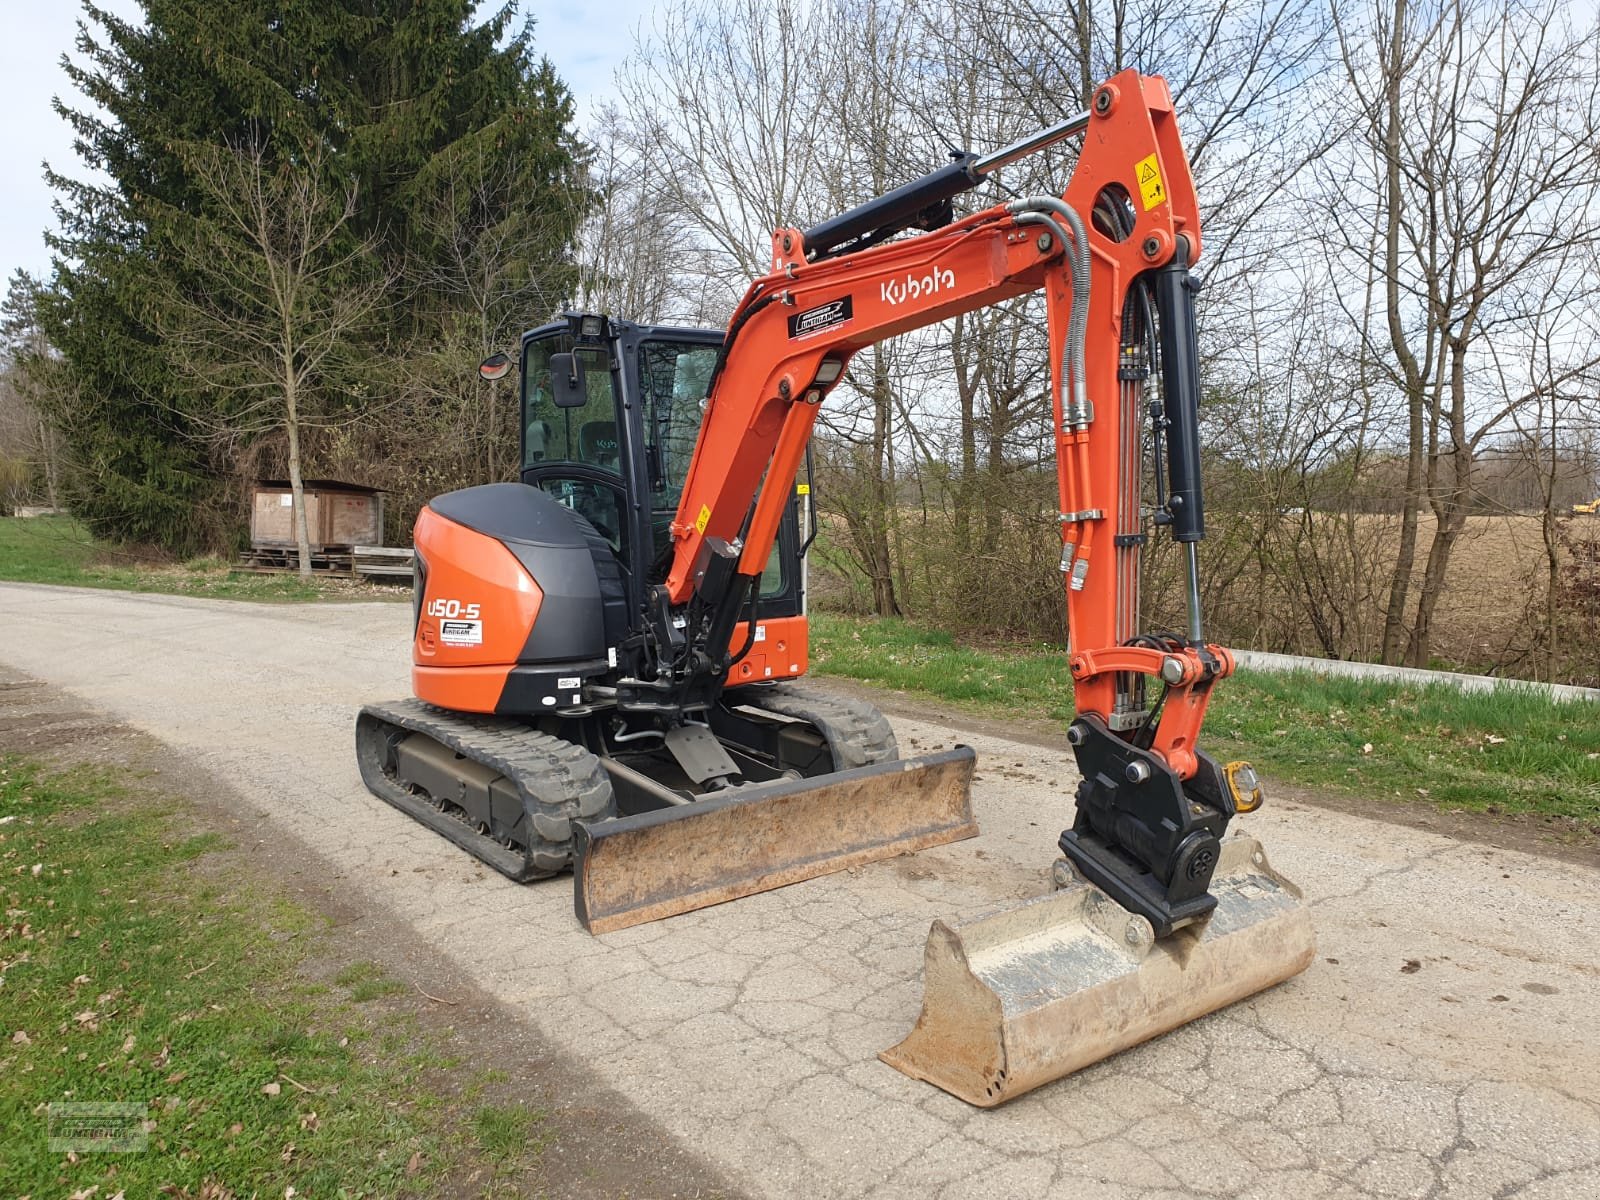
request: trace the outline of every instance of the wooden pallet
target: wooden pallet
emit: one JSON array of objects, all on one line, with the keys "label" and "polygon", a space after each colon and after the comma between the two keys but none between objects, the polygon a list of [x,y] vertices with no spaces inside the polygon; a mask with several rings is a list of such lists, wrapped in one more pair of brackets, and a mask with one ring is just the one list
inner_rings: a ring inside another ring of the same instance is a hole
[{"label": "wooden pallet", "polygon": [[[262,572],[297,572],[299,568],[298,551],[292,547],[253,546],[242,553],[238,565],[241,569]],[[318,550],[311,555],[311,569],[313,574],[351,576],[354,572],[352,555],[349,551]]]},{"label": "wooden pallet", "polygon": [[380,577],[388,579],[409,579],[413,577],[414,567],[414,549],[407,547],[390,547],[356,546],[353,550],[353,573],[363,577]]}]

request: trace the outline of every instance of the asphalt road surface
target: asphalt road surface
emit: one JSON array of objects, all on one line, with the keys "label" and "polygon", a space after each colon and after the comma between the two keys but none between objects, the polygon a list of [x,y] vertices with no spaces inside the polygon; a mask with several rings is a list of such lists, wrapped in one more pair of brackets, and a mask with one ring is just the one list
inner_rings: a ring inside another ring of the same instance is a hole
[{"label": "asphalt road surface", "polygon": [[408,695],[409,605],[276,606],[0,584],[0,661],[60,687],[169,744],[230,783],[287,843],[299,842],[364,903],[384,906],[460,970],[751,1194],[776,1197],[1415,1197],[1600,1198],[1600,941],[1593,922],[1600,881],[1593,869],[1301,805],[1282,804],[1240,821],[1311,900],[1319,950],[1311,969],[1291,982],[992,1111],[980,1111],[880,1064],[874,1055],[907,1032],[920,1007],[922,944],[932,918],[964,919],[1046,889],[1055,837],[1069,818],[1074,772],[1067,753],[896,719],[903,754],[968,742],[980,752],[975,802],[981,837],[595,939],[574,922],[568,878],[518,888],[366,793],[352,759],[352,717],[360,703]]}]

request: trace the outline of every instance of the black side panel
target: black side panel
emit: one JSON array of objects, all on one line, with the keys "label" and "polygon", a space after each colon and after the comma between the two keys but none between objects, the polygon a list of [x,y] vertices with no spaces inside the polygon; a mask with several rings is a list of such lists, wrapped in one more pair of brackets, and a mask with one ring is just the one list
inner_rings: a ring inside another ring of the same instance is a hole
[{"label": "black side panel", "polygon": [[523,565],[544,594],[539,613],[518,661],[526,663],[570,662],[607,658],[607,647],[615,647],[627,632],[627,614],[624,586],[615,554],[589,523],[540,489],[517,483],[497,483],[457,491],[435,498],[429,506],[441,516],[504,543]]},{"label": "black side panel", "polygon": [[572,522],[585,536],[588,550],[595,569],[598,585],[603,628],[606,647],[616,647],[629,631],[627,591],[621,563],[605,538],[581,514],[560,506]]},{"label": "black side panel", "polygon": [[581,681],[607,673],[608,663],[605,658],[587,661],[568,661],[550,665],[520,665],[509,672],[504,688],[497,702],[496,713],[503,715],[521,715],[538,714],[581,703]]},{"label": "black side panel", "polygon": [[605,658],[608,642],[596,563],[587,546],[571,547],[541,546],[509,541],[505,544],[528,571],[544,595],[537,616],[519,658],[519,663],[568,662],[581,659]]}]

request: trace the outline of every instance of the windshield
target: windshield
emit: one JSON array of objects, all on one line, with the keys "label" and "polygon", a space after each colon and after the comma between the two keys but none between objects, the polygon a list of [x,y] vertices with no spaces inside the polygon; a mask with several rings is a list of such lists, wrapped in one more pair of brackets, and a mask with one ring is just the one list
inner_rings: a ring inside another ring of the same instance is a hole
[{"label": "windshield", "polygon": [[656,449],[660,475],[654,482],[653,507],[676,510],[695,447],[703,412],[703,404],[720,347],[714,345],[661,341],[650,341],[642,347],[641,375],[648,423],[647,438]]}]

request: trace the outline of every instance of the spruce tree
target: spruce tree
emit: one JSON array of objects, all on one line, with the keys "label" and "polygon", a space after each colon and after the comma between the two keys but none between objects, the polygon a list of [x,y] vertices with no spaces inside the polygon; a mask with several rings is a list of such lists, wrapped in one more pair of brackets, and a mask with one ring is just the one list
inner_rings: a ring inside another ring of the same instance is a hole
[{"label": "spruce tree", "polygon": [[[68,445],[67,500],[97,533],[154,542],[185,552],[238,529],[240,489],[232,488],[252,447],[211,438],[223,397],[176,370],[152,305],[188,284],[177,248],[210,213],[192,167],[198,152],[250,147],[270,166],[297,171],[319,161],[329,189],[357,196],[349,237],[372,248],[381,272],[414,281],[439,276],[428,264],[446,254],[433,215],[466,161],[511,164],[517,184],[463,219],[469,227],[490,228],[513,222],[538,231],[517,271],[560,290],[574,227],[585,202],[569,97],[546,63],[534,61],[529,28],[508,37],[515,15],[511,4],[476,22],[472,0],[144,0],[144,21],[128,23],[86,1],[76,56],[66,64],[73,83],[102,113],[56,102],[75,130],[78,155],[107,179],[85,183],[49,170],[59,217],[54,275],[40,303],[40,320],[73,371],[76,399],[54,415]],[[436,332],[454,300],[422,285],[404,292],[362,354],[344,355],[350,371],[339,402],[362,402],[361,378],[394,389],[418,340]],[[464,357],[451,368],[466,376],[473,364]]]}]

